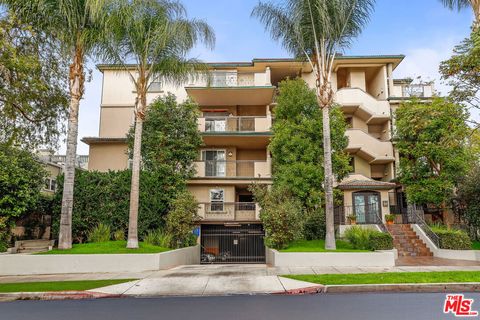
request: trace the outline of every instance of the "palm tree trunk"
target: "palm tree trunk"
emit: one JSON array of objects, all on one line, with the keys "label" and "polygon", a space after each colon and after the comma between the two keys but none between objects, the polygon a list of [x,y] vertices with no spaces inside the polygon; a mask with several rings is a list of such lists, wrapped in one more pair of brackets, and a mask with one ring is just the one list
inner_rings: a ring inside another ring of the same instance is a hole
[{"label": "palm tree trunk", "polygon": [[142,133],[143,129],[143,111],[146,107],[146,99],[141,97],[136,100],[140,102],[140,112],[136,111],[135,114],[135,128],[134,137],[133,158],[131,188],[130,201],[129,222],[128,235],[127,248],[131,248],[135,249],[138,248],[138,223],[139,201],[139,192],[141,156]]},{"label": "palm tree trunk", "polygon": [[473,30],[478,30],[480,27],[480,0],[473,0],[472,3],[472,5],[474,13],[474,17],[475,19],[473,25]]},{"label": "palm tree trunk", "polygon": [[324,170],[325,180],[324,185],[326,206],[325,204],[326,227],[325,249],[332,250],[336,249],[334,222],[333,180],[332,157],[331,147],[330,124],[329,106],[322,106],[323,120],[323,137],[324,159]]},{"label": "palm tree trunk", "polygon": [[75,168],[78,132],[78,116],[80,100],[83,95],[84,80],[83,67],[83,51],[77,47],[74,55],[73,62],[70,66],[70,92],[71,96],[69,110],[66,157],[64,169],[64,180],[62,200],[60,226],[58,246],[59,249],[70,249],[72,246],[72,219],[74,195],[74,188]]}]

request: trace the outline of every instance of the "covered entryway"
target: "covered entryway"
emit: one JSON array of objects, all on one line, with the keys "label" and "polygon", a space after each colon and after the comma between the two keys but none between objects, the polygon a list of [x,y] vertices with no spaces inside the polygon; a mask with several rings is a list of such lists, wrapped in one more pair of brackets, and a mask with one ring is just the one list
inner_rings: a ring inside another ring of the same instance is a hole
[{"label": "covered entryway", "polygon": [[205,264],[252,263],[265,263],[264,231],[261,224],[220,224],[216,225],[201,225],[201,263]]}]

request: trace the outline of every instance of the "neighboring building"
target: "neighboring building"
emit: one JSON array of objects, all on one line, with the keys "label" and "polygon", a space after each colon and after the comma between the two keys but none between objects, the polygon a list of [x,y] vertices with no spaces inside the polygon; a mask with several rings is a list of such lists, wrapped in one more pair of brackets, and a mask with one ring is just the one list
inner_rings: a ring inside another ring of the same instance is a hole
[{"label": "neighboring building", "polygon": [[[255,59],[251,62],[209,63],[212,73],[209,83],[206,79],[191,82],[179,87],[169,86],[162,88],[153,83],[147,98],[149,103],[156,97],[171,91],[181,102],[189,96],[198,103],[202,114],[198,121],[198,128],[202,133],[204,144],[195,163],[198,175],[188,183],[188,187],[200,203],[199,214],[202,218],[201,227],[203,253],[223,257],[223,261],[239,261],[240,255],[250,262],[260,262],[264,260],[263,242],[257,241],[263,236],[259,218],[259,207],[254,202],[248,187],[251,183],[271,184],[271,158],[267,148],[271,135],[270,129],[274,112],[276,88],[279,82],[287,78],[302,77],[313,89],[315,80],[310,64],[290,59]],[[336,222],[341,225],[347,223],[346,216],[356,213],[357,223],[370,224],[380,223],[397,202],[394,192],[398,156],[391,141],[392,127],[392,110],[407,94],[405,81],[394,81],[392,72],[402,62],[404,55],[391,56],[338,56],[334,63],[333,86],[336,93],[335,100],[342,108],[349,127],[347,134],[349,138],[348,152],[352,155],[353,174],[336,185],[344,192],[344,207],[336,209]],[[127,169],[129,165],[125,135],[134,122],[133,106],[135,99],[135,89],[127,73],[111,65],[98,65],[103,75],[99,136],[82,138],[90,146],[88,169],[102,171]],[[228,250],[222,249],[222,241],[229,242],[234,239]],[[422,95],[432,95],[429,88],[422,88]],[[222,238],[219,234],[230,235]],[[248,254],[240,253],[244,249]]]}]

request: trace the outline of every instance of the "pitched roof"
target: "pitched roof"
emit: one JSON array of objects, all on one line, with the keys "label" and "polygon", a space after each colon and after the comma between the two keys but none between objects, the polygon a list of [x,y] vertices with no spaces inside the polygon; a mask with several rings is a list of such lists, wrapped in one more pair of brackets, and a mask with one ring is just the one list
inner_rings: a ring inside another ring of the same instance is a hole
[{"label": "pitched roof", "polygon": [[351,175],[338,184],[339,189],[343,190],[348,189],[384,189],[388,190],[392,189],[397,185],[394,183],[381,181],[377,181],[366,177],[360,174],[351,174]]}]

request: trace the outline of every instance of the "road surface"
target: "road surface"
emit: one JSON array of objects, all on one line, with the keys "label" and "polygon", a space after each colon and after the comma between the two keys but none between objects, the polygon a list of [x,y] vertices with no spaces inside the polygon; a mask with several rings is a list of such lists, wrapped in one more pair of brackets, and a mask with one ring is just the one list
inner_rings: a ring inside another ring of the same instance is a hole
[{"label": "road surface", "polygon": [[[240,319],[277,320],[290,319],[310,319],[321,320],[326,319],[339,320],[346,319],[350,320],[373,319],[406,320],[423,319],[454,319],[453,315],[446,315],[442,313],[445,294],[406,293],[364,294],[324,294],[300,296],[267,295],[247,296],[201,297],[135,298],[64,301],[17,301],[0,303],[0,320],[31,320],[72,320],[95,319],[135,320],[152,319],[210,320],[221,319],[235,320]],[[466,298],[474,298],[473,310],[480,311],[480,293],[465,293]]]}]

